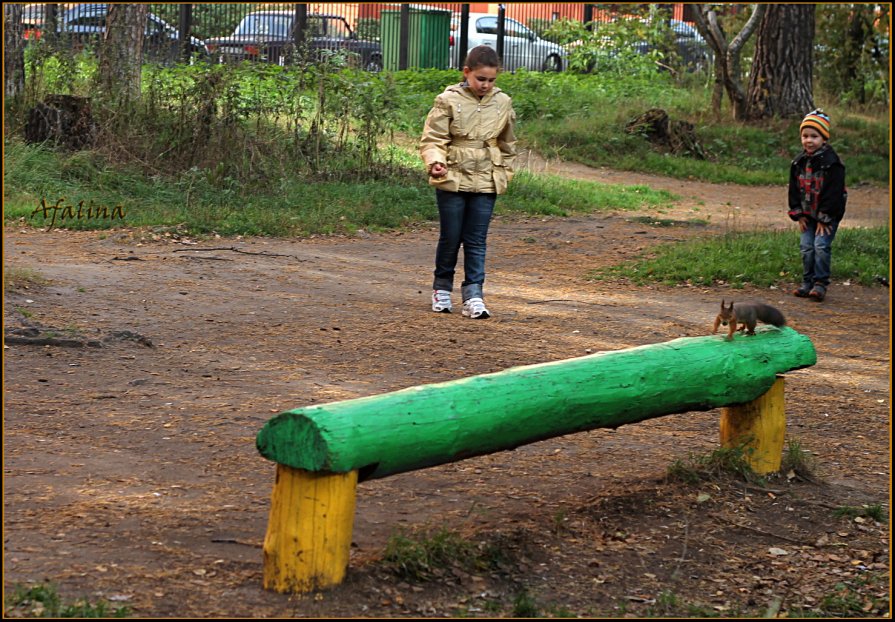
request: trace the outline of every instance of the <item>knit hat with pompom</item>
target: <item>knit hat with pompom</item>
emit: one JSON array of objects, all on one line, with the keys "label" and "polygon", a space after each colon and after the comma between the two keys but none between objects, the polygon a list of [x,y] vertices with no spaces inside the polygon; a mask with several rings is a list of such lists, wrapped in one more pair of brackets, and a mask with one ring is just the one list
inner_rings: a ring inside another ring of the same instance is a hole
[{"label": "knit hat with pompom", "polygon": [[830,137],[831,124],[830,117],[823,110],[819,108],[808,113],[803,120],[799,128],[800,133],[804,128],[809,127],[818,131],[828,141]]}]

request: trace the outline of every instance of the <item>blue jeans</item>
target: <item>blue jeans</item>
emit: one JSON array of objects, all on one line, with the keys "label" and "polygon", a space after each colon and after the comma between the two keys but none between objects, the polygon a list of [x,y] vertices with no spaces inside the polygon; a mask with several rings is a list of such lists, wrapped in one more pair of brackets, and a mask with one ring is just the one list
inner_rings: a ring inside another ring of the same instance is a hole
[{"label": "blue jeans", "polygon": [[486,238],[496,198],[494,193],[453,192],[435,189],[440,221],[440,234],[436,251],[433,289],[452,291],[456,265],[461,244],[464,249],[464,262],[465,278],[462,284],[462,301],[477,297],[482,298],[485,272]]},{"label": "blue jeans", "polygon": [[829,234],[816,235],[817,221],[808,218],[808,227],[800,236],[800,249],[803,268],[803,284],[810,286],[818,283],[825,288],[829,286],[831,274],[831,248],[839,223],[833,223]]}]

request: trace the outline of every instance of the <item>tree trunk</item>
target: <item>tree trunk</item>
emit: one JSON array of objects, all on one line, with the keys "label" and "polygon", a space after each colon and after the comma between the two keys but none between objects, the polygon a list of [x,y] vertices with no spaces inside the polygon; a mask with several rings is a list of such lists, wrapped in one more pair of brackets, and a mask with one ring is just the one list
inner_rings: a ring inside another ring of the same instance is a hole
[{"label": "tree trunk", "polygon": [[111,102],[126,107],[140,97],[140,89],[144,32],[146,27],[148,9],[146,4],[110,4],[108,14],[99,67],[100,92]]},{"label": "tree trunk", "polygon": [[746,117],[751,120],[772,117],[787,117],[803,115],[814,108],[812,90],[813,50],[815,18],[815,4],[770,4],[767,9],[758,30],[746,106]]},{"label": "tree trunk", "polygon": [[746,92],[740,79],[740,59],[743,46],[758,26],[768,6],[761,4],[754,5],[752,14],[742,29],[729,44],[713,5],[695,4],[694,18],[696,26],[714,52],[715,60],[715,83],[712,100],[713,112],[719,117],[723,91],[726,90],[731,103],[734,119],[741,120],[745,119],[746,103]]},{"label": "tree trunk", "polygon": [[857,102],[862,104],[866,103],[866,97],[863,80],[852,80],[856,76],[861,76],[861,66],[862,58],[865,54],[865,46],[872,33],[874,16],[874,6],[854,5],[851,13],[843,57],[845,73],[841,84],[848,84],[854,82],[857,89]]},{"label": "tree trunk", "polygon": [[6,98],[14,99],[19,97],[24,91],[25,80],[24,59],[24,49],[25,45],[24,28],[22,23],[23,5],[19,4],[5,3],[4,8],[4,70],[5,82],[4,93]]}]

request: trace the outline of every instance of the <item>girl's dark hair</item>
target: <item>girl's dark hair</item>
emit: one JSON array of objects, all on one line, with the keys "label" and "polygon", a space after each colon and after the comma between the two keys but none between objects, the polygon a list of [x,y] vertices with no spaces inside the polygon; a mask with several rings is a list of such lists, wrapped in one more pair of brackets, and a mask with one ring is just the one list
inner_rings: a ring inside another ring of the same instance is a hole
[{"label": "girl's dark hair", "polygon": [[501,65],[499,57],[494,49],[485,45],[479,45],[468,51],[464,65],[470,69],[474,70],[482,66],[493,67],[499,69]]}]

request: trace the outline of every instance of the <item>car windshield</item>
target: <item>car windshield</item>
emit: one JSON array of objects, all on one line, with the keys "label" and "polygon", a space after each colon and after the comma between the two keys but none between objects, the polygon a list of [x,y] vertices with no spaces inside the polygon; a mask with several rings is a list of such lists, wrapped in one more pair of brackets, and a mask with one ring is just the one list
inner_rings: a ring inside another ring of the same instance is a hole
[{"label": "car windshield", "polygon": [[[531,32],[528,28],[513,19],[505,18],[504,28],[506,36],[528,38]],[[481,34],[497,34],[498,26],[498,18],[489,16],[478,19],[476,23],[476,31]]]},{"label": "car windshield", "polygon": [[271,35],[279,37],[287,37],[291,34],[292,16],[285,15],[263,14],[247,15],[239,25],[234,33],[235,36],[242,35]]}]

